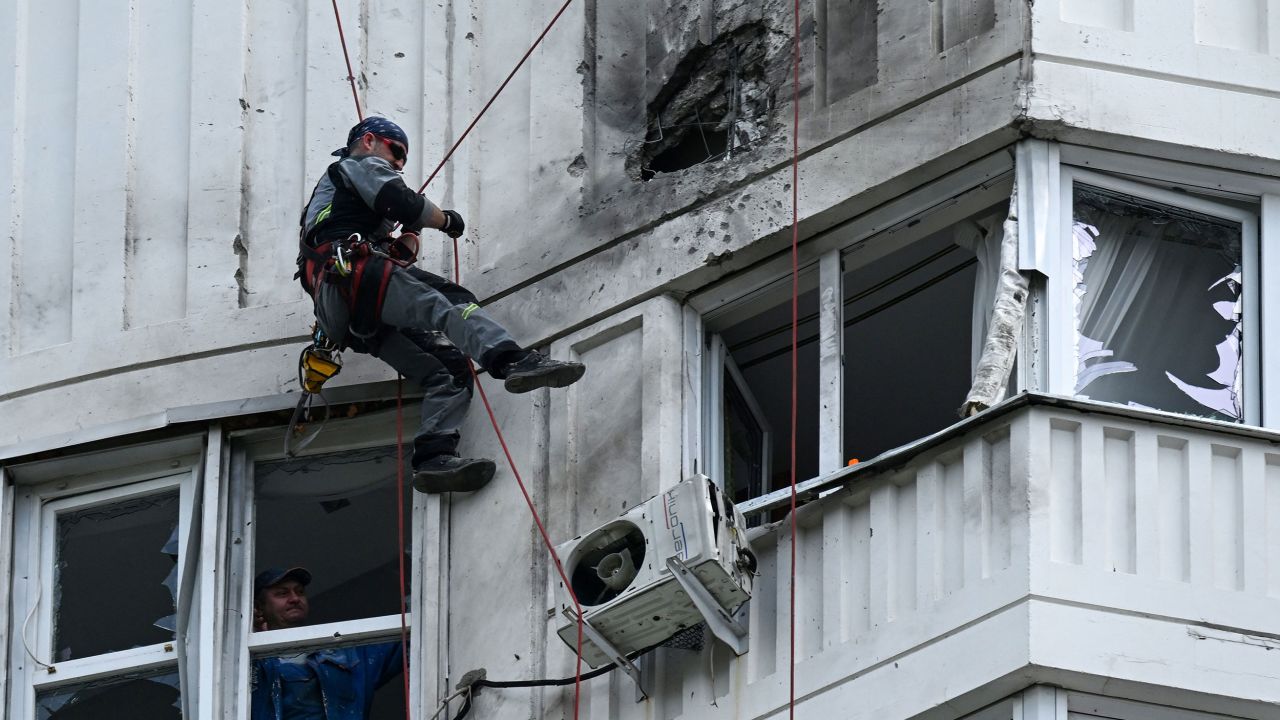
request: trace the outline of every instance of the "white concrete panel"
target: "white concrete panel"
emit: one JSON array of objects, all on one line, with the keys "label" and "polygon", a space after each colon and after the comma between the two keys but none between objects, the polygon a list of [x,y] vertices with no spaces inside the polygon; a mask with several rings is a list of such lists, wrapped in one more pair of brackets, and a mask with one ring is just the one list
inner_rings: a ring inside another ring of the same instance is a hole
[{"label": "white concrete panel", "polygon": [[0,113],[0,193],[4,193],[0,200],[0,303],[5,309],[0,315],[0,359],[6,359],[12,354],[17,308],[12,292],[17,245],[20,192],[22,171],[19,161],[21,154],[17,130],[25,101],[24,72],[17,58],[25,53],[26,19],[26,2],[19,1],[0,5],[0,66],[6,69],[0,73],[0,97],[13,97],[13,104]]},{"label": "white concrete panel", "polygon": [[73,80],[78,73],[78,44],[66,42],[67,35],[78,36],[79,4],[76,0],[55,0],[30,4],[24,57],[17,62],[26,91],[19,142],[24,155],[21,203],[13,263],[13,288],[11,312],[15,322],[13,343],[15,352],[25,353],[70,341],[72,336],[73,255],[74,217],[66,211],[74,185],[75,166],[77,85]]},{"label": "white concrete panel", "polygon": [[1190,580],[1191,506],[1189,466],[1186,441],[1180,438],[1158,437],[1158,495],[1156,499],[1158,511],[1157,533],[1159,540],[1159,576],[1167,579],[1184,582]]},{"label": "white concrete panel", "polygon": [[1267,52],[1268,29],[1267,16],[1267,0],[1195,0],[1195,35],[1198,43],[1251,52]]},{"label": "white concrete panel", "polygon": [[[479,267],[481,272],[500,257],[507,244],[518,246],[525,241],[524,237],[505,238],[501,231],[513,220],[517,226],[526,220],[531,201],[530,188],[531,169],[535,162],[531,137],[532,69],[528,67],[514,77],[471,134],[470,161],[473,165],[469,237],[485,247]],[[473,118],[491,97],[548,21],[530,2],[510,6],[472,1],[470,11],[477,19],[473,30],[477,51],[469,80],[474,92],[465,104]]]},{"label": "white concrete panel", "polygon": [[1060,0],[1062,20],[1069,23],[1127,31],[1133,30],[1134,0]]},{"label": "white concrete panel", "polygon": [[1267,565],[1267,576],[1266,593],[1272,597],[1280,597],[1280,457],[1267,453],[1264,473],[1266,530],[1265,534]]},{"label": "white concrete panel", "polygon": [[1077,564],[1083,562],[1083,547],[1082,527],[1083,520],[1081,475],[1080,424],[1068,421],[1051,422],[1050,435],[1052,451],[1049,507],[1050,517],[1051,558],[1058,562]]},{"label": "white concrete panel", "polygon": [[[76,172],[74,180],[73,275],[75,291],[71,300],[73,335],[77,340],[101,339],[115,335],[125,327],[125,271],[127,239],[126,208],[129,204],[130,134],[130,84],[133,77],[134,8],[125,2],[81,3],[78,69],[77,127]],[[153,150],[163,147],[162,137],[158,141]]]},{"label": "white concrete panel", "polygon": [[1240,449],[1215,445],[1211,447],[1212,465],[1212,508],[1213,576],[1215,586],[1230,590],[1242,590],[1244,586],[1243,487]]},{"label": "white concrete panel", "polygon": [[1136,569],[1136,465],[1134,455],[1135,433],[1124,431],[1109,431],[1103,433],[1103,447],[1105,474],[1105,566],[1116,572],[1134,573]]},{"label": "white concrete panel", "polygon": [[[192,76],[193,10],[191,4],[146,0],[136,5],[132,87],[131,166],[127,225],[124,238],[125,286],[124,327],[131,328],[178,320],[187,314],[188,250],[189,183],[196,171],[191,161],[203,155],[192,148],[193,91]],[[218,178],[194,178],[204,187],[217,183]]]},{"label": "white concrete panel", "polygon": [[[1031,601],[1031,662],[1075,673],[1105,677],[1099,688],[1138,683],[1155,688],[1171,686],[1209,695],[1248,699],[1257,705],[1250,717],[1264,717],[1275,710],[1262,704],[1280,702],[1280,673],[1270,660],[1266,642],[1250,642],[1246,636],[1199,629],[1183,622],[1104,612],[1091,608]],[[1147,690],[1147,700],[1168,702],[1168,694]]]},{"label": "white concrete panel", "polygon": [[[234,249],[237,258],[238,302],[240,306],[269,305],[298,298],[303,292],[293,277],[297,252],[298,213],[318,178],[303,175],[307,116],[304,84],[298,80],[306,76],[307,2],[295,0],[288,2],[254,3],[249,6],[247,18],[247,45],[254,49],[246,56],[244,156],[245,173],[253,181],[245,185],[242,228]],[[335,149],[346,136],[332,140]]]}]

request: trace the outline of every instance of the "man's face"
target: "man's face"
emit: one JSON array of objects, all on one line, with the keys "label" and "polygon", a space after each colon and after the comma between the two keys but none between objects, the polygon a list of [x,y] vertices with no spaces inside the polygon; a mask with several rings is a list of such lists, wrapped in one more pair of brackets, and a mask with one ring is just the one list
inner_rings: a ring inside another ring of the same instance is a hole
[{"label": "man's face", "polygon": [[261,592],[255,605],[259,614],[269,630],[295,627],[306,624],[309,613],[309,605],[305,593],[305,587],[294,579],[286,579],[276,584],[266,587]]},{"label": "man's face", "polygon": [[402,170],[407,159],[407,153],[405,147],[399,142],[370,133],[366,133],[362,139],[368,153],[382,158],[392,165],[395,170]]}]

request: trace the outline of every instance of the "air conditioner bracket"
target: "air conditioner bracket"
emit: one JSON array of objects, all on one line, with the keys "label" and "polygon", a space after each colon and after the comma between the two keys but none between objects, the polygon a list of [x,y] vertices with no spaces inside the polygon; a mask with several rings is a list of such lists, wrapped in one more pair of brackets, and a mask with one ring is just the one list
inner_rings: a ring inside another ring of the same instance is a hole
[{"label": "air conditioner bracket", "polygon": [[[635,682],[639,696],[637,703],[649,698],[644,688],[640,669],[600,633],[586,618],[582,618],[581,627],[588,640],[597,646],[608,658],[628,675]],[[579,619],[572,609],[565,607],[562,612],[572,622],[577,623]]]},{"label": "air conditioner bracket", "polygon": [[706,588],[696,574],[691,571],[679,558],[672,556],[667,559],[667,566],[673,577],[690,598],[714,635],[732,649],[735,654],[741,656],[749,650],[748,632],[741,624],[734,620]]}]

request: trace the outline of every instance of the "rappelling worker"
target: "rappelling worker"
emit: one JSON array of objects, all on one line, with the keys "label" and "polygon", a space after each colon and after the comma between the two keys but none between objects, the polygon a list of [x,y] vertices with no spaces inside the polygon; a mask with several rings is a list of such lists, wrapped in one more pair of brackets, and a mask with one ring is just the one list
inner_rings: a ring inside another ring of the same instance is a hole
[{"label": "rappelling worker", "polygon": [[[472,396],[472,376],[466,360],[471,358],[492,377],[503,379],[506,390],[518,394],[544,387],[564,387],[580,379],[585,369],[581,363],[554,360],[521,346],[478,305],[473,294],[461,286],[414,266],[418,251],[418,232],[428,227],[458,238],[465,228],[462,216],[455,210],[442,210],[406,185],[400,176],[410,150],[407,136],[398,125],[382,117],[368,117],[349,130],[346,146],[332,153],[339,157],[319,180],[301,216],[299,276],[303,286],[313,298],[318,328],[331,344],[376,356],[424,389],[420,424],[414,439],[413,486],[423,492],[474,491],[492,479],[496,467],[491,459],[458,457],[459,430]],[[403,230],[397,238],[388,236],[398,222]]]}]

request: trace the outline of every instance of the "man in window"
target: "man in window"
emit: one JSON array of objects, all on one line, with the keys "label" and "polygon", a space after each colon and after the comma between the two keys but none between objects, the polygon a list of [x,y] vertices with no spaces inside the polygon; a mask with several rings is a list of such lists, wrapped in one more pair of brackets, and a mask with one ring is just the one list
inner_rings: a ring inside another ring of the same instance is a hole
[{"label": "man in window", "polygon": [[[413,266],[418,254],[418,233],[423,227],[439,230],[457,239],[465,229],[462,216],[454,210],[442,210],[406,185],[400,176],[408,156],[408,137],[398,125],[382,117],[368,117],[350,130],[346,146],[332,153],[341,159],[327,167],[302,213],[298,278],[314,300],[317,324],[329,343],[378,357],[425,390],[413,455],[414,487],[423,492],[474,491],[490,481],[496,467],[491,459],[460,459],[456,453],[460,428],[472,395],[472,379],[466,358],[472,358],[510,392],[521,393],[544,387],[564,387],[578,380],[585,370],[581,363],[557,361],[521,347],[501,325],[487,315],[467,289]],[[389,236],[398,222],[404,230],[395,240]]]},{"label": "man in window", "polygon": [[[365,720],[369,717],[376,690],[400,675],[403,665],[403,648],[399,640],[377,644],[288,654],[258,659],[253,662],[251,677],[251,720]],[[307,624],[310,611],[305,589],[311,580],[311,573],[300,566],[287,569],[272,568],[258,573],[254,585],[254,631],[299,627]]]}]

